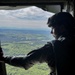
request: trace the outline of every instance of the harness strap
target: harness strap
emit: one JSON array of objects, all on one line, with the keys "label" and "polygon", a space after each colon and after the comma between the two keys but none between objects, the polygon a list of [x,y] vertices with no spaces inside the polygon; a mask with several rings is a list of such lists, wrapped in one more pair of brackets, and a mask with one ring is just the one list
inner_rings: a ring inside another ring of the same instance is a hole
[{"label": "harness strap", "polygon": [[53,49],[53,50],[55,57],[55,71],[51,72],[50,75],[58,75],[57,72],[57,60],[55,50],[55,43],[60,42],[58,40],[55,40],[51,41],[51,42]]}]

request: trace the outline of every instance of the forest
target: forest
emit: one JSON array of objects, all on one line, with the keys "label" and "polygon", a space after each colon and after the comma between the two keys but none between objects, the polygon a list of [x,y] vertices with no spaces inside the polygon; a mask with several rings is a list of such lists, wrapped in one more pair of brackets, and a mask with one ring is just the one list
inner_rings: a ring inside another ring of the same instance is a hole
[{"label": "forest", "polygon": [[[27,29],[23,30],[13,29],[0,29],[0,36],[1,46],[4,53],[4,56],[24,56],[29,52],[36,49],[41,47],[45,45],[45,44],[53,39],[53,38],[50,33],[49,31],[45,30],[31,30]],[[38,63],[36,64],[32,67],[30,69],[26,70],[23,68],[16,67],[6,64],[7,75],[48,75],[50,70],[47,64],[45,63],[39,64],[41,63]]]}]

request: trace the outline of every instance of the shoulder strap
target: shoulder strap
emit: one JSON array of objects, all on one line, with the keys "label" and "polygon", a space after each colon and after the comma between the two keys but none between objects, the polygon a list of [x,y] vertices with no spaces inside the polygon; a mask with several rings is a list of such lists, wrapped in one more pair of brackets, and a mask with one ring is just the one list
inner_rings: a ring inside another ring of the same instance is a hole
[{"label": "shoulder strap", "polygon": [[50,75],[57,75],[57,58],[56,51],[55,50],[58,45],[60,45],[60,41],[58,40],[55,40],[51,41],[51,42],[53,49],[53,50],[55,57],[55,72]]}]

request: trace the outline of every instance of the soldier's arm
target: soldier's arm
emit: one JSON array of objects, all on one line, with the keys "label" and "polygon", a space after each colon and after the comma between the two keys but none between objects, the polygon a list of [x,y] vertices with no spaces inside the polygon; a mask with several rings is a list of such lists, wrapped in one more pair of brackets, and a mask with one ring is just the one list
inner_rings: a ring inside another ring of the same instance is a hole
[{"label": "soldier's arm", "polygon": [[48,44],[44,46],[43,47],[32,51],[27,54],[27,56],[23,57],[5,57],[5,62],[11,65],[19,67],[24,67],[25,69],[29,69],[31,67],[36,63],[40,62],[40,63],[44,62],[48,62],[49,59],[48,59],[52,54],[52,45],[50,44]]}]

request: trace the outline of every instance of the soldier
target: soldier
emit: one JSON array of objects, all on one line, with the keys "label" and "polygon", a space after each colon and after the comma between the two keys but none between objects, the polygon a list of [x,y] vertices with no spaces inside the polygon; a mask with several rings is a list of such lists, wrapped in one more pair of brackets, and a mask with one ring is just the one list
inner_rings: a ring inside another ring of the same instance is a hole
[{"label": "soldier", "polygon": [[53,71],[49,74],[52,75],[68,75],[68,74],[72,75],[73,71],[72,73],[71,68],[73,69],[73,64],[74,66],[73,61],[75,59],[71,59],[74,58],[73,54],[74,50],[75,36],[75,32],[74,34],[75,29],[74,24],[75,24],[74,20],[75,21],[73,16],[70,13],[66,12],[61,12],[57,13],[48,19],[48,23],[47,21],[48,27],[51,27],[51,33],[55,38],[56,39],[49,42],[42,47],[38,49],[32,51],[27,54],[27,56],[23,57],[9,56],[11,57],[3,57],[3,60],[4,62],[13,66],[22,67],[26,69],[26,70],[33,66],[34,64],[38,62],[43,63],[41,62],[46,62],[48,65],[52,70]]}]

